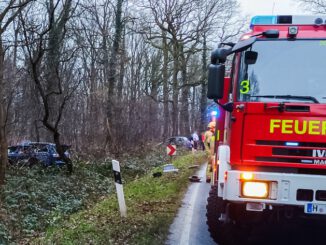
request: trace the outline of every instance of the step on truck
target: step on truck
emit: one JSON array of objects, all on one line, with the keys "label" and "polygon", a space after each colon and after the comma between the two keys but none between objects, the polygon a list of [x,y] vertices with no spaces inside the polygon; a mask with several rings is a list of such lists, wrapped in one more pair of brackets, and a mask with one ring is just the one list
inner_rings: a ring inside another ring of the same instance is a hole
[{"label": "step on truck", "polygon": [[[222,141],[218,143],[212,177],[212,186],[207,205],[207,223],[212,237],[218,244],[238,244],[251,225],[269,222],[286,222],[293,220],[326,219],[326,51],[326,16],[257,16],[252,18],[250,32],[242,36],[238,43],[222,43],[217,50],[212,52],[208,78],[208,98],[214,100],[221,108],[223,121],[218,121]],[[230,79],[225,77],[225,62],[233,55]]]}]

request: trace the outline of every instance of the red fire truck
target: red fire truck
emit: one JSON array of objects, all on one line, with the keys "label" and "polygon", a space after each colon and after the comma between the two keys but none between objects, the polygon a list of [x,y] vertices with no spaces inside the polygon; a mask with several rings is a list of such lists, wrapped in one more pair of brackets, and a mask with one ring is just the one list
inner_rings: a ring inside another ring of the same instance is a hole
[{"label": "red fire truck", "polygon": [[[208,81],[208,97],[220,105],[224,114],[218,123],[223,142],[218,145],[211,189],[207,206],[207,222],[212,238],[221,245],[241,239],[241,229],[250,229],[250,225],[284,219],[284,221],[300,219],[326,219],[326,65],[326,16],[255,16],[251,22],[251,31],[242,37],[238,43],[225,43],[212,53]],[[231,77],[225,79],[225,62],[229,55],[233,55]]]}]

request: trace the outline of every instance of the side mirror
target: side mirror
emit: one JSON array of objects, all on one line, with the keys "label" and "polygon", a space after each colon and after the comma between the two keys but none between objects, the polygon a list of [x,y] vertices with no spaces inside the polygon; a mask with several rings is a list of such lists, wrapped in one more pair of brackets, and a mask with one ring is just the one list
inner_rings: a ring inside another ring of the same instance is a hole
[{"label": "side mirror", "polygon": [[210,99],[219,99],[223,98],[224,88],[224,82],[225,70],[225,66],[222,64],[212,64],[209,66],[208,83],[208,88],[207,97]]},{"label": "side mirror", "polygon": [[256,63],[258,55],[258,52],[252,51],[246,51],[245,54],[245,64],[249,65],[254,64]]},{"label": "side mirror", "polygon": [[221,63],[225,63],[227,56],[231,54],[231,48],[219,48],[215,50],[214,50],[211,55],[211,63],[214,64]]}]

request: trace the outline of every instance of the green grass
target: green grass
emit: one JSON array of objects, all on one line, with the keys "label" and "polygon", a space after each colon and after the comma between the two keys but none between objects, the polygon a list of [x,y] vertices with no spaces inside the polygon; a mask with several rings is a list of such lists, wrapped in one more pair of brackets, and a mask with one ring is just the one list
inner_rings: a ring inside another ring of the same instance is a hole
[{"label": "green grass", "polygon": [[[55,223],[59,219],[63,219],[74,213],[93,205],[100,199],[107,196],[113,191],[114,183],[112,178],[104,175],[108,172],[112,177],[112,170],[102,171],[96,171],[94,166],[80,163],[76,164],[75,173],[71,176],[67,176],[65,171],[57,167],[45,168],[36,166],[32,168],[22,167],[12,167],[8,169],[6,181],[6,185],[1,188],[0,195],[0,244],[16,244],[39,235],[39,233],[44,232],[45,228]],[[108,166],[108,164],[104,164],[99,167]]]},{"label": "green grass", "polygon": [[168,234],[169,226],[172,222],[177,210],[180,206],[183,195],[188,185],[188,177],[197,170],[189,169],[189,165],[205,163],[206,158],[205,154],[201,152],[194,155],[192,154],[176,158],[173,162],[175,166],[179,169],[179,173],[169,173],[157,178],[152,178],[152,173],[160,170],[159,166],[143,177],[129,183],[124,186],[125,196],[127,207],[127,218],[121,218],[115,194],[99,203],[92,208],[72,215],[65,221],[61,221],[47,230],[43,237],[32,241],[32,244],[143,244],[164,244]]},{"label": "green grass", "polygon": [[[19,244],[29,244],[31,239],[43,235],[47,229],[68,219],[72,214],[89,209],[102,200],[112,195],[115,191],[112,169],[111,159],[108,155],[105,159],[95,159],[91,158],[81,160],[76,157],[74,160],[74,171],[72,175],[68,176],[65,168],[52,167],[44,168],[40,166],[33,166],[32,168],[20,166],[10,166],[6,174],[6,184],[0,188],[0,245]],[[137,155],[125,154],[120,156],[116,156],[121,163],[121,167],[124,177],[124,183],[128,183],[144,175],[156,167],[162,164],[167,157],[165,153],[165,148],[161,147],[147,148],[146,155],[142,154]],[[84,229],[91,229],[91,227],[85,227]]]}]

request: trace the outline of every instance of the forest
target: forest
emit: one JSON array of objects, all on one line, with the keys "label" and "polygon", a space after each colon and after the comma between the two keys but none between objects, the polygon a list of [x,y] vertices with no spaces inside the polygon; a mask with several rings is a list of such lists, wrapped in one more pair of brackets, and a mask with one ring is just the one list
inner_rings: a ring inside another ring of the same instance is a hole
[{"label": "forest", "polygon": [[61,144],[69,144],[76,153],[95,155],[99,157],[109,154],[117,154],[162,141],[171,136],[188,135],[195,130],[204,131],[208,120],[207,111],[210,105],[206,97],[206,68],[209,63],[210,51],[220,43],[237,38],[244,29],[245,18],[239,15],[239,3],[235,0],[159,0],[116,0],[87,1],[81,0],[48,0],[44,1],[22,0],[6,0],[0,2],[0,121],[1,163],[0,180],[4,180],[7,147],[24,141],[56,143],[57,147]]}]

